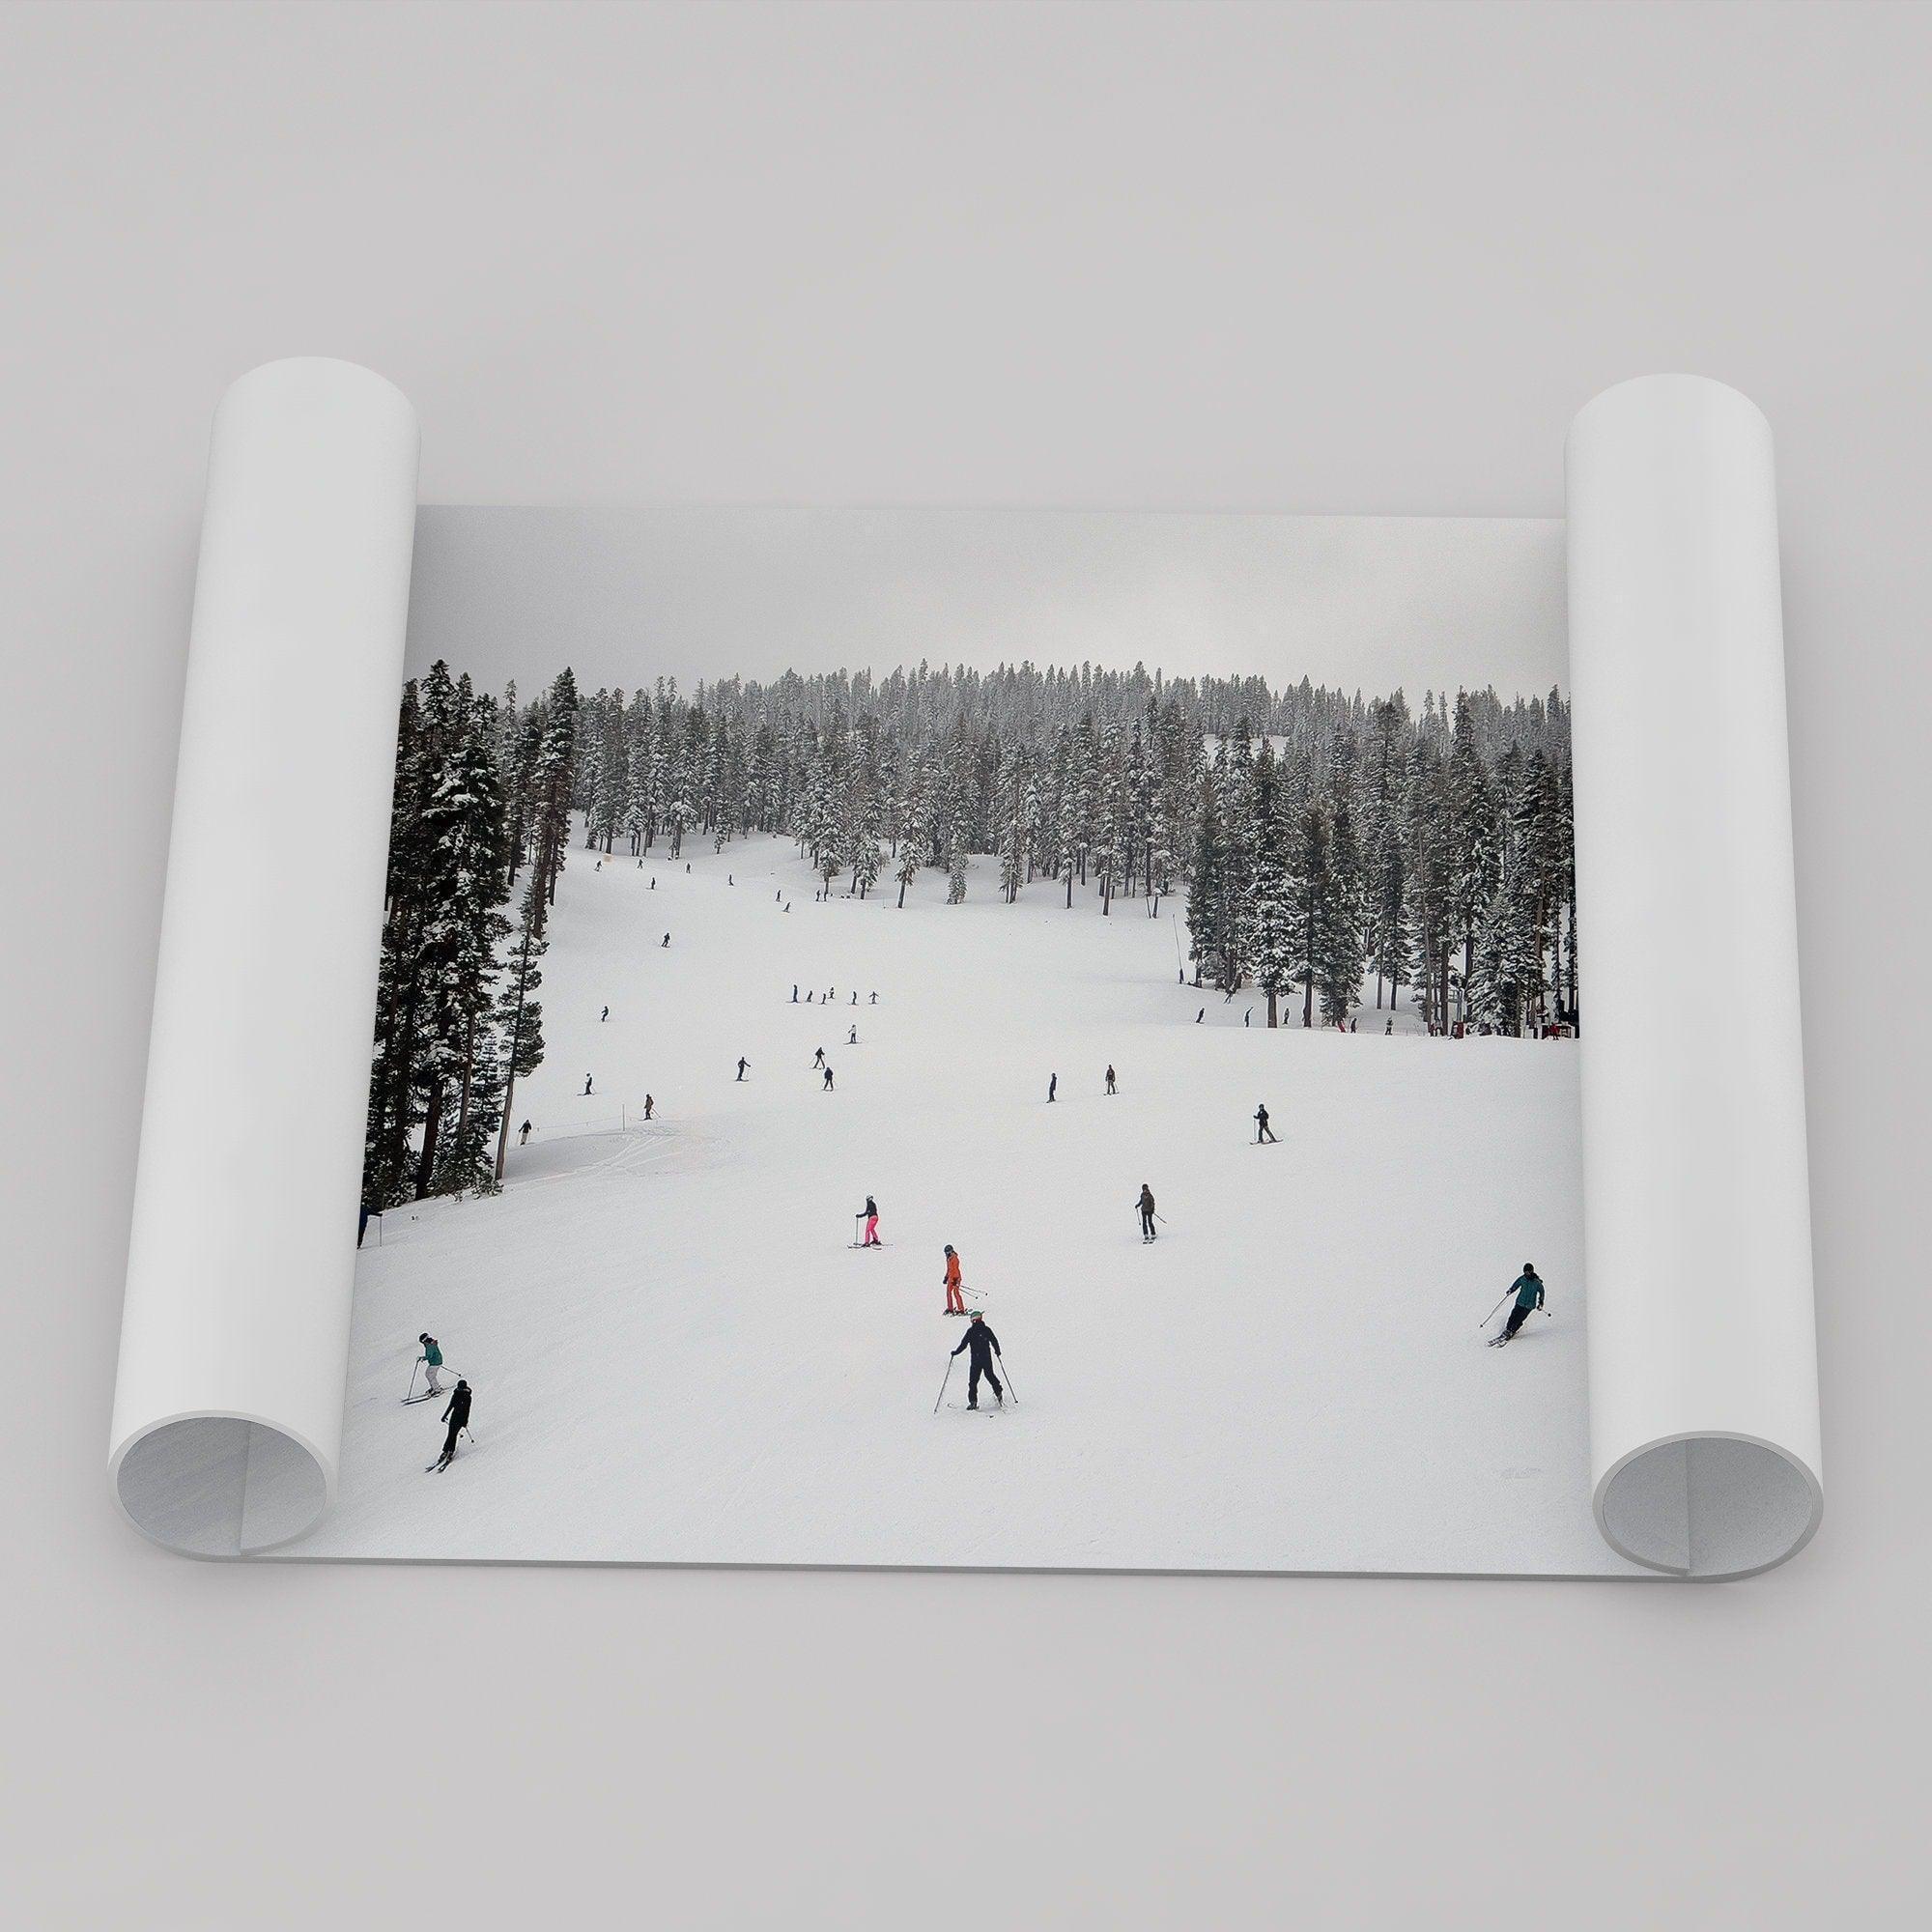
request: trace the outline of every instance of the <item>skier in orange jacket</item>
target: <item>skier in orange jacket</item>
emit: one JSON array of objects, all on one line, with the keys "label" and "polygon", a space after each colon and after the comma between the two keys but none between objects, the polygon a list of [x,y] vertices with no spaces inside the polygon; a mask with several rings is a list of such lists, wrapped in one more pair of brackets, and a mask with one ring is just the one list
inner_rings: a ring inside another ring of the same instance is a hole
[{"label": "skier in orange jacket", "polygon": [[964,1316],[967,1312],[962,1293],[960,1258],[949,1242],[945,1247],[946,1264],[944,1281],[947,1296],[946,1314]]}]

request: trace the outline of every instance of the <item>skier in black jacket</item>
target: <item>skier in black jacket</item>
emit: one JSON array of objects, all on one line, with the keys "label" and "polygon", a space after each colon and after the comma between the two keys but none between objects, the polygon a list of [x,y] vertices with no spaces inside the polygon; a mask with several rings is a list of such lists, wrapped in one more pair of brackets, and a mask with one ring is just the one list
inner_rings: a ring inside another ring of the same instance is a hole
[{"label": "skier in black jacket", "polygon": [[950,1352],[955,1356],[963,1350],[971,1349],[967,1406],[977,1409],[979,1385],[982,1376],[990,1382],[996,1402],[1004,1407],[1004,1388],[993,1367],[993,1359],[1001,1354],[999,1342],[981,1315],[974,1313],[960,1344]]},{"label": "skier in black jacket", "polygon": [[458,1436],[467,1426],[470,1412],[471,1389],[467,1380],[460,1378],[441,1418],[448,1423],[446,1438],[439,1461],[432,1466],[439,1473],[447,1467],[456,1454]]},{"label": "skier in black jacket", "polygon": [[1154,1223],[1155,1211],[1154,1198],[1148,1184],[1144,1182],[1136,1206],[1139,1212],[1144,1242],[1151,1242],[1156,1238]]}]

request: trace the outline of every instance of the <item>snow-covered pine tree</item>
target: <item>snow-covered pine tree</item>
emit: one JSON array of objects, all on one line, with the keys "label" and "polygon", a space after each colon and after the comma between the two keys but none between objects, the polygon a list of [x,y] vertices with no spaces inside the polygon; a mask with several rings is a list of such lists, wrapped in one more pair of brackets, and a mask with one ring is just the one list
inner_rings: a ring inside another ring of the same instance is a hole
[{"label": "snow-covered pine tree", "polygon": [[499,1052],[503,1090],[494,1177],[499,1184],[503,1177],[512,1115],[516,1079],[529,1076],[543,1061],[542,1008],[535,996],[543,981],[539,963],[549,945],[544,932],[547,899],[540,881],[534,874],[526,890],[497,1008]]},{"label": "snow-covered pine tree", "polygon": [[1280,777],[1272,750],[1264,743],[1253,770],[1252,790],[1253,858],[1245,889],[1242,922],[1242,954],[1257,984],[1265,995],[1268,1028],[1279,1026],[1278,999],[1292,985],[1302,946],[1297,926],[1298,906],[1291,880],[1289,858],[1290,829],[1283,821]]}]

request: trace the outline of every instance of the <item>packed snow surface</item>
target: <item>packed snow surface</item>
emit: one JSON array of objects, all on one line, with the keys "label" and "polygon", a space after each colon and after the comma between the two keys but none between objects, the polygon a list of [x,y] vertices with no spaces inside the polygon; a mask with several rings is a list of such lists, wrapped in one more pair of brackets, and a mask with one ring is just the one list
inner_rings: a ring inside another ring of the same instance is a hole
[{"label": "packed snow surface", "polygon": [[[1405,1005],[1393,1038],[1370,997],[1355,1034],[1266,1028],[1264,1000],[1178,983],[1183,901],[1098,900],[1038,880],[1009,906],[983,859],[957,907],[928,871],[898,909],[895,885],[822,903],[791,841],[764,838],[635,858],[573,850],[557,895],[542,996],[548,1057],[512,1107],[535,1128],[497,1195],[392,1209],[359,1256],[340,1498],[298,1556],[1635,1575],[1603,1545],[1589,1513],[1575,1045],[1424,1037]],[[1001,1343],[1017,1404],[969,1413],[963,1354],[933,1412],[963,1322],[943,1314],[944,1242]],[[440,1405],[402,1406],[421,1329],[474,1386],[473,1439],[437,1475]],[[1481,1321],[1528,1258],[1548,1282],[1549,1306],[1509,1349],[1488,1350]],[[1134,1200],[1147,1180],[1165,1218],[1151,1246],[1141,1241]],[[868,1191],[888,1247],[851,1247]],[[1252,1114],[1265,1101],[1280,1145],[1256,1146]]]}]

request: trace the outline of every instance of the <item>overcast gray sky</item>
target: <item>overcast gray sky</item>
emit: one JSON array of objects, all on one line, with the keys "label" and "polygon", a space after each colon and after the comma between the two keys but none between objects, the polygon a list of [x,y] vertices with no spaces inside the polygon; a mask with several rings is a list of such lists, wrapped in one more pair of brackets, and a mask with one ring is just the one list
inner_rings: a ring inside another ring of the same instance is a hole
[{"label": "overcast gray sky", "polygon": [[751,678],[914,664],[1147,666],[1176,675],[1262,674],[1276,686],[1301,678],[1374,693],[1493,685],[1506,696],[1566,685],[1563,525],[1549,520],[1432,519],[1002,510],[688,508],[631,510],[424,506],[418,513],[408,655],[412,674],[440,656],[493,689],[514,674],[526,691],[568,662],[584,689],[736,674]]}]

